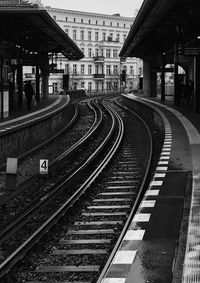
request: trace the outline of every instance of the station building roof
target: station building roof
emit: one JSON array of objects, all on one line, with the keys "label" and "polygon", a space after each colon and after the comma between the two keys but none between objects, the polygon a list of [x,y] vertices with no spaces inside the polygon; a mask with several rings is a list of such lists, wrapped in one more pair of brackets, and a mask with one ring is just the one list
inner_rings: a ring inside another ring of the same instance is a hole
[{"label": "station building roof", "polygon": [[199,46],[200,44],[198,38],[200,35],[200,0],[144,0],[142,5],[128,35],[119,55],[121,57],[144,57],[153,54],[158,55],[164,53],[174,52],[174,47],[175,43],[181,44],[185,46],[190,45]]},{"label": "station building roof", "polygon": [[78,47],[62,29],[58,25],[51,17],[48,13],[44,8],[34,7],[30,7],[29,5],[21,6],[22,5],[16,6],[6,6],[0,5],[0,42],[5,41],[11,43],[17,47],[21,47],[28,52],[42,52],[46,53],[50,52],[55,53],[61,53],[70,60],[78,60],[84,57],[83,53],[81,51]]}]

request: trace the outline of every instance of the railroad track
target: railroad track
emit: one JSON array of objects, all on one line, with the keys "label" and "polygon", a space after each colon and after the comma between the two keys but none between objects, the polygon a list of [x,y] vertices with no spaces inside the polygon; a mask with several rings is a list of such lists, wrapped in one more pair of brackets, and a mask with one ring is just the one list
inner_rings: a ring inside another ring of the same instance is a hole
[{"label": "railroad track", "polygon": [[[59,164],[65,160],[68,160],[68,164],[70,162],[70,158],[73,159],[73,154],[87,142],[98,129],[98,128],[102,122],[102,114],[100,110],[92,101],[88,104],[94,114],[94,120],[92,124],[86,133],[77,140],[76,139],[70,148],[68,144],[70,142],[69,138],[71,137],[69,134],[56,140],[53,145],[48,148],[49,142],[48,140],[47,149],[45,152],[43,149],[35,156],[37,157],[28,155],[28,159],[32,159],[32,164],[28,164],[28,168],[32,175],[26,178],[26,171],[25,176],[21,182],[17,186],[16,190],[5,193],[0,199],[1,204],[9,205],[9,210],[5,207],[2,206],[2,214],[4,219],[1,218],[1,223],[3,223],[9,216],[17,213],[22,205],[19,203],[23,203],[24,196],[28,191],[28,195],[31,201],[37,197],[41,197],[41,194],[46,192],[55,182],[55,178],[48,178],[50,184],[43,185],[44,181],[46,184],[46,180],[41,179],[41,175],[39,175],[39,169],[38,167],[40,158],[47,155],[46,151],[52,155],[51,150],[57,150],[57,145],[59,145],[59,153],[52,161],[49,166],[49,175],[54,175],[58,172],[57,168]],[[26,160],[20,164],[19,171],[23,171],[25,166]],[[74,164],[68,166],[71,171]],[[37,165],[37,171],[34,174],[34,170]],[[56,181],[58,180],[59,172],[56,176]],[[1,183],[5,184],[5,178],[3,182],[1,177]],[[26,198],[26,204],[24,204],[25,207],[28,203]],[[32,196],[30,195],[33,191]],[[78,133],[76,138],[78,138]],[[30,165],[31,171],[29,168]],[[75,133],[76,135],[77,129]]]},{"label": "railroad track", "polygon": [[[21,257],[23,257],[38,241],[45,234],[48,238],[56,238],[52,248],[47,249],[52,251],[45,259],[43,250],[40,255],[37,249],[38,265],[31,263],[32,269],[25,273],[22,266],[17,265],[8,275],[10,281],[12,276],[18,269],[18,278],[19,282],[62,282],[66,281],[79,282],[96,282],[115,244],[120,242],[120,234],[125,229],[127,221],[134,212],[137,206],[141,196],[149,168],[152,149],[151,136],[145,123],[136,115],[132,113],[131,120],[125,109],[118,110],[118,114],[113,103],[104,101],[103,104],[111,115],[113,123],[111,128],[112,136],[112,140],[109,151],[103,154],[103,159],[94,166],[92,162],[93,171],[78,188],[73,196],[58,208],[50,218],[30,237],[0,265],[0,276],[6,280],[5,275],[11,267],[15,265]],[[75,203],[80,215],[76,215],[64,222],[61,226],[57,224],[57,236],[55,237],[55,229],[53,235],[50,232],[46,234],[67,212],[74,211]],[[35,259],[34,252],[33,255],[28,257],[28,261]],[[125,124],[126,134],[124,137],[124,125]],[[143,147],[141,150],[141,137]],[[99,146],[102,152],[103,146]],[[107,148],[109,144],[105,141]],[[129,135],[132,130],[133,134]],[[25,264],[26,258],[22,265]]]},{"label": "railroad track", "polygon": [[[4,231],[2,234],[1,241],[3,242],[5,238],[12,234],[14,231],[24,224],[31,216],[25,211],[24,216],[25,214],[25,217],[20,215],[20,216],[17,221],[18,225],[12,221],[11,226],[11,228],[7,229],[6,227],[9,227],[9,225],[6,225]],[[68,180],[70,179],[74,176],[76,176],[77,179],[77,175],[81,173],[79,172],[85,167],[85,163],[82,160],[82,162],[79,167],[79,169],[73,170],[75,171],[71,173],[71,176],[68,176],[67,179],[60,184],[59,188],[55,188],[51,194],[51,195],[55,195],[57,189],[57,193],[59,192],[60,188],[67,184],[65,183],[70,181]],[[42,206],[42,202],[45,203],[49,202],[52,197],[53,196],[44,196],[41,200],[40,204],[36,207],[40,207]],[[89,157],[88,158],[87,163],[90,163],[93,159],[95,155],[96,155],[98,151],[96,149],[92,156],[91,153]],[[102,144],[104,144],[105,145],[108,139],[108,138],[106,139],[105,139],[103,143],[101,142],[100,141],[99,151],[102,147]],[[110,138],[112,136],[113,128],[113,126],[108,136]],[[31,208],[31,213],[36,210],[35,207],[33,208]],[[9,240],[8,246],[9,244],[10,246],[10,242],[13,242]],[[104,135],[103,137],[99,140],[104,139]],[[22,224],[21,222],[23,221],[24,223]]]}]

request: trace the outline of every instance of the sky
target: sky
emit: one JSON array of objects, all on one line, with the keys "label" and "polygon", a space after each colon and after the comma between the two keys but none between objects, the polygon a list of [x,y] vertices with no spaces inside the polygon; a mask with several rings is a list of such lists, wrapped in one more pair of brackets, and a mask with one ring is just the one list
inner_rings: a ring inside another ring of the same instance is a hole
[{"label": "sky", "polygon": [[82,11],[87,12],[91,12],[110,15],[118,13],[122,16],[129,17],[135,17],[136,13],[134,12],[137,10],[142,6],[143,0],[42,0],[41,2],[46,6],[51,6],[51,7],[64,9]]}]

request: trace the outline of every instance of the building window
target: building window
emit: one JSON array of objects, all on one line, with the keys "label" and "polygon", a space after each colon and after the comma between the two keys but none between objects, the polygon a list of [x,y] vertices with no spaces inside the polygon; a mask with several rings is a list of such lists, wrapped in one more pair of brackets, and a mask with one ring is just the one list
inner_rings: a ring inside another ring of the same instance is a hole
[{"label": "building window", "polygon": [[88,82],[88,91],[91,92],[92,90],[92,82]]},{"label": "building window", "polygon": [[118,56],[118,51],[119,50],[115,49],[113,51],[113,58],[117,58]]},{"label": "building window", "polygon": [[117,27],[119,27],[119,23],[117,23]]},{"label": "building window", "polygon": [[98,74],[99,72],[99,66],[97,65],[95,65],[95,74]]},{"label": "building window", "polygon": [[35,70],[36,71],[34,66],[33,68],[32,66],[32,74],[35,74]]},{"label": "building window", "polygon": [[74,22],[76,22],[76,18],[74,18]]},{"label": "building window", "polygon": [[80,32],[80,40],[84,40],[84,31],[82,29]]},{"label": "building window", "polygon": [[126,38],[126,34],[123,34],[123,40],[125,43]]},{"label": "building window", "polygon": [[111,91],[111,82],[107,82],[106,85],[106,89],[107,91]]},{"label": "building window", "polygon": [[73,66],[73,74],[77,74],[77,65],[75,63]]},{"label": "building window", "polygon": [[134,75],[134,70],[133,66],[130,66],[130,74],[133,75]]},{"label": "building window", "polygon": [[95,32],[95,41],[98,41],[99,39],[99,33],[97,32]]},{"label": "building window", "polygon": [[139,67],[139,74],[141,77],[142,73],[142,67]]},{"label": "building window", "polygon": [[124,22],[124,27],[125,29],[126,25]]},{"label": "building window", "polygon": [[104,74],[104,65],[101,65],[101,74]]},{"label": "building window", "polygon": [[91,59],[92,55],[92,49],[90,48],[88,48],[88,57],[90,57]]},{"label": "building window", "polygon": [[65,64],[65,74],[69,74],[69,64]]},{"label": "building window", "polygon": [[92,39],[92,32],[90,31],[88,31],[88,40],[91,41]]},{"label": "building window", "polygon": [[95,82],[95,90],[98,91],[99,89],[99,82]]},{"label": "building window", "polygon": [[76,40],[76,30],[73,30],[73,39]]},{"label": "building window", "polygon": [[111,65],[106,65],[106,75],[110,75],[111,73]]},{"label": "building window", "polygon": [[85,65],[83,64],[81,64],[81,74],[84,74],[85,69]]},{"label": "building window", "polygon": [[114,84],[114,91],[117,91],[118,89],[118,82],[115,81]]},{"label": "building window", "polygon": [[91,20],[89,18],[88,23],[91,24]]},{"label": "building window", "polygon": [[65,29],[65,33],[68,34],[69,30],[67,29]]},{"label": "building window", "polygon": [[119,42],[120,42],[120,34],[116,34],[116,41]]},{"label": "building window", "polygon": [[95,49],[95,57],[98,57],[99,51],[99,49]]},{"label": "building window", "polygon": [[112,27],[112,22],[110,22],[110,26]]},{"label": "building window", "polygon": [[96,20],[96,25],[98,25],[98,20]]},{"label": "building window", "polygon": [[81,23],[83,23],[83,19],[81,19]]},{"label": "building window", "polygon": [[56,22],[56,16],[54,14],[53,18]]},{"label": "building window", "polygon": [[113,73],[114,75],[118,75],[118,65],[114,65],[113,68]]},{"label": "building window", "polygon": [[88,65],[88,75],[91,75],[92,73],[92,65]]},{"label": "building window", "polygon": [[85,82],[81,82],[81,88],[84,89],[85,87]]},{"label": "building window", "polygon": [[106,33],[104,31],[102,34],[102,41],[105,41],[106,39]]},{"label": "building window", "polygon": [[65,18],[66,22],[68,21],[68,17]]},{"label": "building window", "polygon": [[113,33],[110,33],[109,36],[110,40],[113,41]]},{"label": "building window", "polygon": [[111,49],[106,49],[106,58],[110,58],[111,56]]}]

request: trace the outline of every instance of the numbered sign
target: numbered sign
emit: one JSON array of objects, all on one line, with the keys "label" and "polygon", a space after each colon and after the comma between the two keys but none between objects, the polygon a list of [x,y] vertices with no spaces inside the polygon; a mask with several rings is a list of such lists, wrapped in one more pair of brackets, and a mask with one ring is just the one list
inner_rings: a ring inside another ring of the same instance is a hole
[{"label": "numbered sign", "polygon": [[48,160],[46,159],[41,159],[40,162],[40,174],[48,174]]}]

